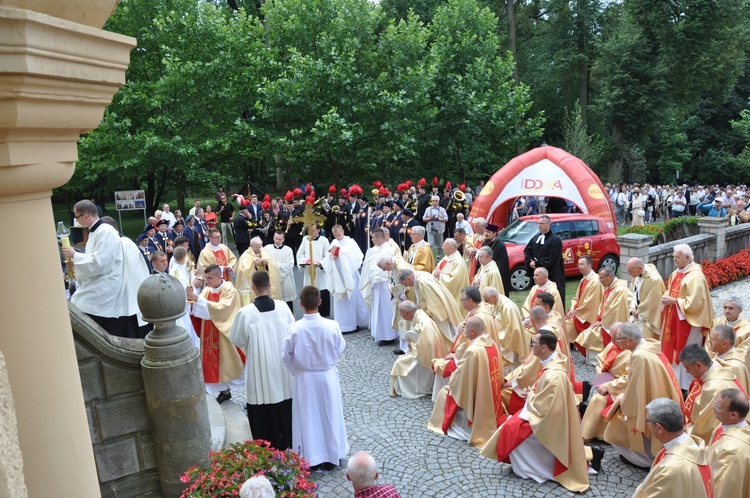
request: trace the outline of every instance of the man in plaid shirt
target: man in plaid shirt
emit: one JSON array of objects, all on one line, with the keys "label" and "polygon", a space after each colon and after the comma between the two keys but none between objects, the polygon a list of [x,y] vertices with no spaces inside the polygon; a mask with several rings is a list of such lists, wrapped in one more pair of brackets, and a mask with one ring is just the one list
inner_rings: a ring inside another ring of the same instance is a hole
[{"label": "man in plaid shirt", "polygon": [[368,453],[363,450],[354,454],[348,461],[346,478],[352,483],[354,490],[354,498],[401,498],[394,486],[388,484],[378,485],[374,484],[379,475],[374,458]]}]

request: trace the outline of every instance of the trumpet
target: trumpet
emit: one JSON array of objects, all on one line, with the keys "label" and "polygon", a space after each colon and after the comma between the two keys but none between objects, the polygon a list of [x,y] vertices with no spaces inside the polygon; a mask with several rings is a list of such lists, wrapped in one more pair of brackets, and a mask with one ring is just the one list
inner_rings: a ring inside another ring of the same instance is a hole
[{"label": "trumpet", "polygon": [[331,210],[332,212],[337,213],[339,212],[341,208],[340,207],[339,205],[336,205],[331,208]]},{"label": "trumpet", "polygon": [[462,203],[466,200],[466,196],[461,190],[457,190],[453,193],[453,197],[457,202]]},{"label": "trumpet", "polygon": [[324,196],[319,197],[314,203],[314,206],[319,209],[321,209],[327,212],[331,210],[331,207],[329,203]]}]

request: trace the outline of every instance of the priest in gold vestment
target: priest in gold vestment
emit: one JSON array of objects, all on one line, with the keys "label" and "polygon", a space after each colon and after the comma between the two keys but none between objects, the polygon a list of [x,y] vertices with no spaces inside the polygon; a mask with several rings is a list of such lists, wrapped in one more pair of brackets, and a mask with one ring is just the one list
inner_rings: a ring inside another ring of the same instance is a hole
[{"label": "priest in gold vestment", "polygon": [[722,302],[723,316],[717,317],[713,320],[713,325],[728,325],[734,329],[736,338],[734,346],[740,348],[746,352],[750,349],[750,321],[742,314],[743,308],[743,302],[739,297],[731,296]]},{"label": "priest in gold vestment", "polygon": [[659,397],[648,404],[644,415],[648,422],[655,437],[663,447],[657,454],[649,473],[633,494],[633,498],[677,497],[682,498],[713,498],[713,483],[705,445],[701,439],[689,436],[684,430],[682,413],[679,404],[672,400]]},{"label": "priest in gold vestment", "polygon": [[700,265],[694,262],[692,250],[687,244],[677,244],[673,250],[673,258],[677,269],[671,274],[661,301],[663,306],[660,338],[662,350],[670,362],[682,389],[688,390],[692,378],[679,363],[679,354],[687,344],[704,344],[704,339],[713,323],[713,309],[707,282]]},{"label": "priest in gold vestment", "polygon": [[502,424],[507,416],[504,410],[500,393],[502,386],[502,359],[494,342],[484,333],[482,320],[478,317],[469,317],[466,321],[464,335],[470,342],[465,344],[456,352],[457,366],[456,371],[452,374],[448,385],[442,388],[436,401],[427,427],[434,432],[467,441],[471,445],[481,447],[489,438],[498,426]]},{"label": "priest in gold vestment", "polygon": [[405,332],[406,339],[409,343],[410,351],[398,357],[391,371],[391,396],[400,396],[411,399],[427,395],[432,392],[433,381],[432,360],[445,357],[451,347],[451,341],[443,335],[434,322],[424,311],[418,309],[412,301],[406,300],[399,305],[399,312],[406,323],[411,323],[411,328]]},{"label": "priest in gold vestment", "polygon": [[458,250],[457,242],[451,238],[447,238],[443,243],[443,250],[445,254],[433,272],[433,276],[449,291],[459,305],[461,298],[461,289],[469,285],[468,270],[466,264]]},{"label": "priest in gold vestment", "polygon": [[591,363],[595,363],[597,354],[601,352],[611,341],[609,330],[614,322],[628,322],[629,314],[629,292],[626,281],[617,278],[614,271],[610,268],[601,268],[599,272],[599,277],[603,290],[602,300],[595,320],[590,327],[582,331],[576,339],[576,343],[587,350],[587,358]]},{"label": "priest in gold vestment", "polygon": [[[249,303],[241,303],[245,305],[253,302],[255,298],[251,288],[251,280],[252,274],[256,271],[263,270],[268,271],[270,279],[270,297],[273,299],[281,300],[281,295],[280,276],[276,262],[269,258],[267,251],[263,247],[263,243],[261,237],[254,237],[250,242],[250,248],[241,255],[236,264],[235,269],[236,276],[235,281],[235,288],[241,292],[249,292]],[[243,289],[244,282],[247,287]]]},{"label": "priest in gold vestment", "polygon": [[457,325],[463,321],[463,314],[452,295],[433,277],[431,273],[416,271],[410,268],[403,268],[397,272],[398,283],[408,288],[413,288],[415,298],[414,302],[432,318],[443,333],[452,340],[456,337]]},{"label": "priest in gold vestment", "polygon": [[687,398],[685,400],[683,412],[687,421],[686,429],[690,435],[700,437],[707,445],[713,431],[720,422],[715,418],[713,410],[715,399],[722,390],[734,388],[744,389],[730,369],[722,367],[718,363],[711,360],[707,351],[696,344],[692,344],[685,347],[680,355],[680,362],[694,378],[691,383]]},{"label": "priest in gold vestment", "polygon": [[[587,255],[582,255],[578,261],[578,268],[581,273],[582,277],[574,298],[572,299],[570,308],[566,315],[566,332],[569,342],[574,342],[576,338],[581,332],[589,327],[596,319],[601,302],[603,290],[599,280],[599,276],[592,268],[592,262],[591,257]],[[581,347],[581,353],[585,354],[584,350]]]},{"label": "priest in gold vestment", "polygon": [[604,440],[612,445],[623,457],[636,466],[648,468],[661,447],[659,440],[655,438],[645,416],[645,407],[652,400],[663,397],[672,399],[682,407],[682,395],[675,376],[668,361],[661,351],[660,343],[652,339],[644,339],[638,326],[631,323],[623,323],[620,327],[617,339],[618,347],[631,351],[631,358],[628,367],[628,382],[624,392],[616,397],[607,414],[608,422],[604,434]]},{"label": "priest in gold vestment", "polygon": [[[541,374],[531,388],[526,391],[526,401],[522,410],[508,418],[481,450],[483,456],[510,464],[517,477],[532,479],[539,483],[554,479],[568,490],[575,492],[582,492],[589,488],[589,472],[588,461],[593,456],[584,447],[574,392],[568,377],[568,359],[556,352],[558,338],[551,331],[541,330],[533,336],[532,351],[541,363]],[[596,470],[601,460],[601,453],[596,464],[591,466]]]},{"label": "priest in gold vestment", "polygon": [[208,242],[200,253],[196,267],[196,273],[201,276],[205,269],[212,264],[221,267],[223,280],[231,282],[233,278],[234,269],[237,259],[233,252],[225,245],[220,243],[221,239],[221,234],[219,230],[214,228],[208,230]]},{"label": "priest in gold vestment", "polygon": [[665,291],[665,285],[663,279],[653,264],[645,264],[640,258],[631,258],[627,263],[627,271],[632,279],[630,283],[630,310],[631,320],[639,325],[645,338],[659,338],[661,331],[661,315],[662,309],[661,298]]},{"label": "priest in gold vestment", "polygon": [[484,246],[478,251],[476,256],[480,265],[479,270],[471,283],[471,285],[479,288],[480,292],[487,287],[495,287],[500,293],[504,294],[504,289],[500,272],[496,263],[493,259],[493,254],[492,249],[488,246]]},{"label": "priest in gold vestment", "polygon": [[431,273],[435,270],[435,262],[432,248],[429,243],[424,240],[425,228],[420,226],[416,226],[412,228],[410,236],[412,243],[408,251],[405,251],[403,256],[405,260],[413,266],[415,270]]},{"label": "priest in gold vestment", "polygon": [[738,389],[730,389],[720,392],[715,401],[714,408],[715,415],[721,424],[713,432],[708,449],[708,458],[713,477],[715,498],[733,498],[750,496],[750,428],[746,421],[749,409],[747,396]]},{"label": "priest in gold vestment", "polygon": [[712,360],[716,362],[723,367],[730,369],[740,382],[747,393],[750,386],[750,366],[746,361],[744,351],[734,346],[736,338],[735,332],[731,326],[725,325],[715,325],[709,334],[707,344]]},{"label": "priest in gold vestment", "polygon": [[495,288],[490,286],[485,288],[482,292],[483,301],[491,306],[498,330],[499,346],[506,361],[506,368],[514,368],[528,356],[530,335],[525,332],[519,308],[513,301],[501,293]]},{"label": "priest in gold vestment", "polygon": [[203,374],[207,392],[212,393],[219,392],[217,399],[220,403],[231,398],[230,389],[238,388],[243,385],[242,376],[244,358],[228,339],[234,317],[241,307],[240,297],[232,283],[223,280],[221,268],[216,265],[210,265],[204,269],[203,278],[206,284],[199,296],[192,287],[188,287],[187,300],[194,301],[192,315],[202,319],[200,330],[200,350]]},{"label": "priest in gold vestment", "polygon": [[549,274],[546,268],[541,267],[534,270],[533,277],[535,284],[531,289],[522,307],[521,312],[524,319],[524,325],[528,331],[531,331],[531,325],[528,319],[530,310],[535,304],[537,295],[542,292],[548,292],[555,297],[555,304],[553,308],[560,316],[565,316],[564,307],[557,284],[549,279]]}]

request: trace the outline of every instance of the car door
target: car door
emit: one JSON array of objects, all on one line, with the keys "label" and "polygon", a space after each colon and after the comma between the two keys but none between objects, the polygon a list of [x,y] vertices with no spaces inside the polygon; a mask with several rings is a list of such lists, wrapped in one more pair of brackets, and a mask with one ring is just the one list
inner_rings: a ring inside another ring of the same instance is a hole
[{"label": "car door", "polygon": [[577,273],[577,258],[575,254],[577,247],[575,236],[575,231],[572,222],[568,221],[554,221],[551,225],[551,231],[561,238],[563,247],[563,259],[566,277]]}]

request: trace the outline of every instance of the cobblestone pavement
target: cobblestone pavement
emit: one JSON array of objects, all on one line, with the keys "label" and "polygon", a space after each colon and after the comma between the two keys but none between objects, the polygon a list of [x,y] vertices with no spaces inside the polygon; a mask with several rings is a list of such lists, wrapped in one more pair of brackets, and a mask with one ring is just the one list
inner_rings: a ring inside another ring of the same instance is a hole
[{"label": "cobblestone pavement", "polygon": [[[379,483],[392,483],[403,497],[453,496],[457,498],[470,497],[564,497],[576,495],[554,482],[541,484],[513,476],[509,465],[498,463],[480,456],[478,450],[461,441],[436,434],[425,427],[433,407],[429,397],[412,400],[390,396],[389,374],[395,357],[392,352],[395,346],[377,347],[367,330],[345,334],[346,349],[339,363],[345,417],[351,454],[361,450],[369,451],[376,459],[380,474]],[[647,473],[622,463],[612,448],[602,442],[605,452],[601,474],[590,477],[591,488],[584,495],[600,497],[629,497]],[[318,497],[352,497],[352,488],[345,477],[346,459],[341,466],[330,472],[319,472],[312,477],[319,484]],[[721,315],[721,300],[731,295],[743,296],[750,292],[750,279],[717,288],[711,293],[715,314]],[[578,351],[574,349],[573,356],[578,380],[592,380],[595,368],[586,363]],[[232,401],[245,408],[244,391],[234,391]],[[302,286],[302,275],[295,270],[298,289]],[[295,316],[299,318],[303,315],[295,302]]]}]

